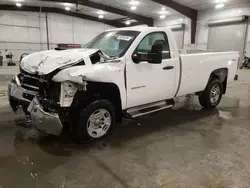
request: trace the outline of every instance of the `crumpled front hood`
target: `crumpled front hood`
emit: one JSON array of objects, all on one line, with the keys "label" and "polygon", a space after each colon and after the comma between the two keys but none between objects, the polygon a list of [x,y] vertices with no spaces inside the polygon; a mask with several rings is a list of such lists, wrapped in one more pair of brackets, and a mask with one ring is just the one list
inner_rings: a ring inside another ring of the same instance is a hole
[{"label": "crumpled front hood", "polygon": [[97,49],[72,49],[70,50],[63,50],[61,51],[51,50],[34,53],[33,53],[24,57],[21,62],[21,68],[26,71],[30,73],[37,73],[40,75],[45,75],[59,68],[66,66],[70,66],[70,64],[75,64],[81,61],[84,61],[86,65],[91,63],[89,56],[97,52],[99,50]]}]

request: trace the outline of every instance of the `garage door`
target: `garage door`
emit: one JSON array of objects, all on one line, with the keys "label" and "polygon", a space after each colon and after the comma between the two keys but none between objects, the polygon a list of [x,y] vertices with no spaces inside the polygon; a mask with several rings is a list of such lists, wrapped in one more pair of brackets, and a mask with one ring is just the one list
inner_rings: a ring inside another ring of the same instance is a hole
[{"label": "garage door", "polygon": [[217,25],[209,26],[208,46],[208,50],[223,51],[239,51],[240,55],[244,54],[243,53],[244,45],[245,44],[246,24],[243,22],[239,23],[238,23],[223,25]]},{"label": "garage door", "polygon": [[178,49],[183,49],[184,45],[184,29],[174,30],[172,28],[173,33],[175,37]]}]

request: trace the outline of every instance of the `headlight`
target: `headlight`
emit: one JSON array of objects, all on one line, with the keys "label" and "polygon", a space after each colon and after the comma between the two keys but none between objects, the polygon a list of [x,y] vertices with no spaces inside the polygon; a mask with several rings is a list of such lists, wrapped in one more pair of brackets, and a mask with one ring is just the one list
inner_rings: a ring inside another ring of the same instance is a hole
[{"label": "headlight", "polygon": [[19,80],[18,76],[15,76],[12,80],[11,82],[18,85],[19,86],[21,86],[20,80]]}]

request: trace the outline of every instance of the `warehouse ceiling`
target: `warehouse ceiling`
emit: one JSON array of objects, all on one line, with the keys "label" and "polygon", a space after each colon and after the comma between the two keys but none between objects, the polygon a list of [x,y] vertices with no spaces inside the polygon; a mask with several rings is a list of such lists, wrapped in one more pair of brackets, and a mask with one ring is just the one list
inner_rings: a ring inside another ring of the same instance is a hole
[{"label": "warehouse ceiling", "polygon": [[[104,22],[111,25],[120,27],[120,26],[133,25],[138,25],[142,24],[153,25],[153,19],[164,19],[170,16],[176,15],[180,13],[188,17],[192,20],[196,21],[197,17],[197,10],[203,10],[207,9],[214,8],[217,3],[222,3],[226,6],[234,5],[242,3],[247,3],[248,0],[183,0],[126,0],[128,1],[120,0],[0,0],[0,9],[15,10],[37,11],[39,6],[41,12],[46,12],[44,11],[62,13],[73,16],[79,17],[84,16],[81,18],[102,22]],[[21,7],[16,7],[17,2],[23,5]],[[64,7],[68,7],[67,11]]]},{"label": "warehouse ceiling", "polygon": [[[19,1],[23,6],[27,5],[27,6],[50,7],[54,7],[64,9],[66,5],[71,8],[69,11],[83,14],[95,17],[99,17],[100,9],[93,7],[85,6],[80,3],[77,5],[74,3],[65,3],[68,2],[91,2],[116,8],[124,11],[129,13],[139,15],[144,17],[147,21],[144,23],[148,25],[147,18],[152,19],[160,19],[160,15],[164,12],[165,17],[172,16],[180,13],[174,9],[163,5],[170,1],[158,0],[130,0],[126,1],[122,0],[90,0],[92,1],[84,0],[1,0],[0,4],[10,5],[14,5]],[[232,0],[172,0],[175,2],[193,9],[198,10],[203,10],[211,8],[214,8],[215,4],[219,1],[224,2],[227,6],[232,5],[243,3],[247,3],[249,0],[236,0],[238,1]],[[110,20],[117,20],[123,23],[128,20],[135,23],[135,17],[129,15],[119,14],[115,13],[112,11],[105,10],[103,15],[105,19]],[[137,6],[135,10],[130,10],[133,5]],[[142,18],[138,24],[143,24],[143,20]],[[165,7],[163,12],[161,7]],[[164,3],[158,3],[162,1]]]}]

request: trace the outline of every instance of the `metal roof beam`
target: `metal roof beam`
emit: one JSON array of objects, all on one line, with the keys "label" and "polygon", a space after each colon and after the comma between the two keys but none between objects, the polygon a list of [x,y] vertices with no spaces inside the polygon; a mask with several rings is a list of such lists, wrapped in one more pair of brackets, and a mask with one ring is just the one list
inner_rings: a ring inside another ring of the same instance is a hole
[{"label": "metal roof beam", "polygon": [[95,2],[94,2],[87,0],[41,0],[43,1],[56,2],[71,3],[85,6],[105,11],[116,14],[128,17],[131,19],[135,19],[136,20],[142,24],[146,24],[150,26],[153,26],[153,18],[148,17],[137,14],[113,7],[108,5]]},{"label": "metal roof beam", "polygon": [[198,11],[176,2],[172,0],[152,0],[152,1],[157,3],[171,8],[177,11],[182,14],[191,19],[191,43],[194,44],[195,42],[196,31],[197,23]]},{"label": "metal roof beam", "polygon": [[79,13],[68,11],[63,10],[63,9],[51,7],[45,7],[31,6],[27,6],[23,5],[22,7],[18,7],[14,5],[0,5],[0,10],[5,10],[20,11],[37,12],[44,12],[57,13],[66,15],[75,17],[89,20],[99,22],[116,27],[124,27],[124,24],[110,20],[104,19],[100,19],[96,17],[80,13]]}]

